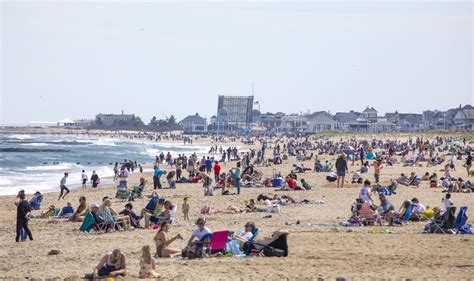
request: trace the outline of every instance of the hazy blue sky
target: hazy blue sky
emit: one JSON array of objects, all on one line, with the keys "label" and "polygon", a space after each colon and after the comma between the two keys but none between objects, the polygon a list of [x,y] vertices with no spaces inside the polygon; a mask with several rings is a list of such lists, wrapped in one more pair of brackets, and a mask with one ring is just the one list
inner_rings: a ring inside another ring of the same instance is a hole
[{"label": "hazy blue sky", "polygon": [[196,112],[209,117],[217,111],[217,94],[250,95],[252,80],[255,84],[255,96],[264,112],[292,112],[328,110],[332,112],[364,109],[367,104],[373,106],[382,113],[396,110],[404,112],[438,108],[445,109],[468,103],[473,104],[473,2],[389,1],[357,2],[353,1],[325,2],[229,2],[220,4],[208,2],[161,2],[69,1],[65,3],[45,2],[1,1],[1,68],[0,123],[26,123],[31,120],[56,121],[65,118],[93,118],[96,113],[119,113],[122,109],[129,113],[136,113],[148,122],[152,116],[163,117],[174,113],[179,119]]}]

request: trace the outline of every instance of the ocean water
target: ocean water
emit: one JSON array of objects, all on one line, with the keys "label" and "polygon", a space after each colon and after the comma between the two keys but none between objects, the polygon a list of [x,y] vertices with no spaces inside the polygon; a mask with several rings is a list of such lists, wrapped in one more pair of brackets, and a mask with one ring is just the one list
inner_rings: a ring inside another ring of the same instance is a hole
[{"label": "ocean water", "polygon": [[[80,178],[82,170],[85,170],[89,177],[94,169],[101,178],[113,176],[113,163],[121,162],[125,159],[131,159],[140,164],[154,162],[155,156],[162,152],[166,154],[169,150],[174,157],[180,154],[191,154],[206,155],[210,147],[190,145],[182,145],[170,143],[153,143],[120,139],[81,136],[55,135],[22,135],[0,134],[0,195],[15,194],[22,189],[29,193],[59,190],[59,182],[65,171],[69,172],[68,187],[75,187],[80,186]],[[112,182],[101,179],[102,184]]]}]

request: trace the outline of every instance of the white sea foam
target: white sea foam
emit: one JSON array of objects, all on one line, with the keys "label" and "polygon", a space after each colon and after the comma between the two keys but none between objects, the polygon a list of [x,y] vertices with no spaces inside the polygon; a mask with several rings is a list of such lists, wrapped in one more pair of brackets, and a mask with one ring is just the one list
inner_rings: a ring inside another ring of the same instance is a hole
[{"label": "white sea foam", "polygon": [[32,139],[33,137],[29,135],[28,135],[24,134],[26,135],[12,135],[8,136],[8,138],[13,139],[21,140]]},{"label": "white sea foam", "polygon": [[8,179],[4,178],[0,178],[0,186],[6,186],[13,185],[13,182]]}]

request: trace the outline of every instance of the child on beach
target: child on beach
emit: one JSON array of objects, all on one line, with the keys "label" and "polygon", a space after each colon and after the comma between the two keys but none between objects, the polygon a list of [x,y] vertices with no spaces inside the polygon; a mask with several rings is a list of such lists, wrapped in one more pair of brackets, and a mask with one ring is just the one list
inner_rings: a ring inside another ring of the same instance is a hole
[{"label": "child on beach", "polygon": [[445,209],[451,208],[454,205],[451,199],[451,195],[452,194],[448,193],[445,195],[445,199],[444,197],[442,201],[444,203],[445,207]]},{"label": "child on beach", "polygon": [[380,178],[380,174],[382,167],[383,169],[382,161],[383,160],[379,159],[375,162],[374,167],[374,173],[375,183],[379,183]]},{"label": "child on beach", "polygon": [[159,277],[159,274],[155,271],[156,267],[156,265],[155,261],[152,257],[151,255],[150,246],[146,245],[142,247],[141,254],[139,265],[140,264],[139,278],[155,278]]},{"label": "child on beach", "polygon": [[182,218],[186,221],[189,221],[189,215],[188,215],[190,207],[188,203],[188,197],[186,197],[183,199],[182,210],[183,214],[184,218]]}]

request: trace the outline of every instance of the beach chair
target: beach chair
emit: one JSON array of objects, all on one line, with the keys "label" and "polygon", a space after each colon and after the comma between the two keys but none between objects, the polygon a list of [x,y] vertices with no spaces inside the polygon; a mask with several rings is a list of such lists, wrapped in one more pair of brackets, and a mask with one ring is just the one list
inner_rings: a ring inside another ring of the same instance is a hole
[{"label": "beach chair", "polygon": [[409,221],[412,215],[414,208],[414,204],[410,202],[406,208],[404,213],[403,214],[402,218],[401,216],[401,221],[406,223],[407,222]]},{"label": "beach chair", "polygon": [[207,251],[209,255],[214,254],[218,252],[222,252],[226,249],[226,245],[229,233],[229,231],[227,230],[223,230],[221,231],[217,231],[212,233],[210,240],[210,245],[207,250]]},{"label": "beach chair", "polygon": [[30,201],[31,208],[34,210],[39,210],[41,208],[41,204],[43,199],[43,195],[40,193],[38,191]]},{"label": "beach chair", "polygon": [[439,220],[432,218],[429,223],[425,225],[424,232],[427,233],[446,233],[446,232],[454,227],[455,219],[456,219],[454,215],[456,211],[456,207],[450,207],[443,213],[439,219]]},{"label": "beach chair", "polygon": [[92,230],[94,226],[94,219],[93,215],[89,212],[87,212],[81,225],[79,230],[82,232],[90,232],[91,228]]},{"label": "beach chair", "polygon": [[458,214],[455,219],[453,228],[455,229],[456,233],[459,233],[460,229],[461,229],[466,225],[468,218],[466,212],[467,214],[467,206],[462,206],[464,207],[461,207]]},{"label": "beach chair", "polygon": [[123,201],[128,199],[129,197],[129,192],[125,181],[125,185],[122,181],[117,187],[116,198]]},{"label": "beach chair", "polygon": [[374,225],[375,223],[375,214],[368,204],[364,203],[362,203],[358,211],[360,220],[363,225]]},{"label": "beach chair", "polygon": [[109,229],[112,228],[112,229],[116,226],[112,224],[110,224],[101,219],[95,215],[93,213],[89,212],[94,220],[93,224],[93,228],[97,234],[103,231],[105,232]]}]

